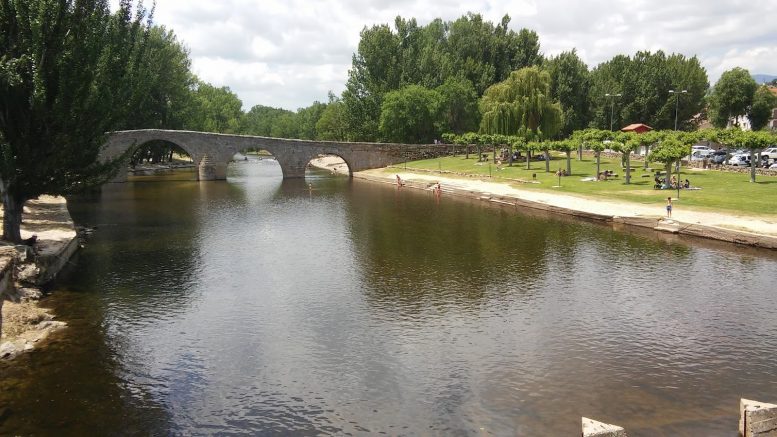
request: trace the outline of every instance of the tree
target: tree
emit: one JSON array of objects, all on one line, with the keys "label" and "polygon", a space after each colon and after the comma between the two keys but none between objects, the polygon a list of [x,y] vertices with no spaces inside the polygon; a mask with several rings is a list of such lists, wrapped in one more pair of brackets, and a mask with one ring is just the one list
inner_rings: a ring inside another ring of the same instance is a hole
[{"label": "tree", "polygon": [[752,130],[757,131],[763,129],[768,123],[771,118],[772,112],[775,107],[777,107],[777,98],[765,84],[757,89],[754,95],[753,102],[748,113],[748,118],[749,118]]},{"label": "tree", "polygon": [[458,77],[450,77],[440,86],[435,90],[441,95],[441,109],[445,123],[444,130],[459,134],[476,129],[479,123],[478,100],[478,96],[474,87],[471,82],[466,79]]},{"label": "tree", "polygon": [[604,140],[612,137],[613,133],[607,130],[602,130],[590,128],[581,131],[577,131],[573,133],[572,137],[576,143],[581,144],[585,147],[594,151],[595,152],[596,166],[596,177],[598,178],[600,172],[600,154],[605,148]]},{"label": "tree", "polygon": [[296,114],[295,121],[298,125],[296,138],[310,140],[318,139],[316,128],[317,124],[326,108],[326,104],[314,100],[314,103],[307,107],[298,109]]},{"label": "tree", "polygon": [[[395,18],[393,28],[386,24],[363,28],[357,51],[354,55],[345,90],[342,95],[349,140],[373,140],[377,138],[382,104],[385,94],[410,85],[416,85],[431,89],[443,87],[448,89],[438,89],[444,96],[451,130],[461,133],[474,128],[478,118],[472,106],[472,88],[476,100],[488,86],[507,78],[511,71],[528,66],[541,64],[542,58],[539,49],[539,38],[535,32],[525,29],[516,32],[507,28],[511,19],[507,15],[497,24],[483,20],[482,16],[470,13],[451,22],[435,19],[425,26],[419,26],[415,19]],[[460,88],[463,84],[467,89],[460,94],[452,87]]]},{"label": "tree", "polygon": [[566,171],[567,175],[571,175],[571,155],[573,151],[577,150],[577,146],[575,142],[570,139],[565,140],[555,141],[553,144],[553,149],[555,150],[564,152],[566,156]]},{"label": "tree", "polygon": [[347,122],[348,139],[355,141],[369,141],[377,139],[383,94],[400,88],[401,80],[401,49],[399,39],[386,24],[369,28],[364,28],[361,33],[357,53],[353,55],[352,64],[342,97],[345,108],[345,118]]},{"label": "tree", "polygon": [[675,138],[666,138],[654,148],[650,153],[650,159],[664,164],[666,174],[664,183],[669,186],[672,165],[683,157],[689,154],[691,149],[691,145],[682,142]]},{"label": "tree", "polygon": [[438,92],[416,85],[409,85],[401,89],[386,94],[381,108],[380,127],[381,135],[388,141],[410,143],[429,143],[440,135],[441,113],[440,109],[442,98]]},{"label": "tree", "polygon": [[564,52],[546,61],[542,66],[549,72],[551,79],[551,96],[560,103],[563,113],[563,126],[560,132],[562,137],[567,137],[574,131],[586,128],[590,120],[589,102],[590,82],[590,74],[587,66],[579,57],[574,49],[570,52]]},{"label": "tree", "polygon": [[449,31],[447,41],[452,70],[448,74],[460,74],[474,84],[476,90],[481,94],[492,84],[503,81],[515,70],[540,64],[542,60],[539,50],[539,37],[534,31],[523,29],[517,33],[508,29],[510,18],[506,14],[498,25],[483,20],[480,14],[470,13],[448,24]]},{"label": "tree", "polygon": [[[284,116],[293,116],[293,112],[282,108],[276,108],[260,105],[256,105],[241,117],[239,132],[243,134],[268,137],[272,137],[278,134],[276,126]],[[276,128],[276,132],[272,131]]]},{"label": "tree", "polygon": [[638,148],[641,144],[636,134],[630,132],[626,133],[625,132],[617,135],[616,141],[613,143],[612,148],[622,153],[624,158],[625,184],[630,184],[631,178],[631,172],[630,157],[632,152]]},{"label": "tree", "polygon": [[67,195],[105,181],[117,167],[113,164],[98,163],[97,157],[107,132],[126,124],[126,120],[140,108],[153,75],[148,75],[143,60],[150,26],[145,11],[140,6],[133,12],[132,0],[121,0],[117,13],[111,14],[106,1],[7,0],[0,2],[0,146],[0,189],[4,206],[3,238],[16,243],[21,242],[20,227],[24,202],[42,194]]},{"label": "tree", "polygon": [[638,135],[637,137],[639,141],[641,146],[645,148],[644,170],[648,168],[650,160],[650,150],[652,146],[658,143],[663,139],[664,135],[664,131],[659,131],[653,130]]},{"label": "tree", "polygon": [[186,129],[194,116],[193,112],[195,108],[192,91],[196,88],[197,80],[190,70],[191,63],[188,51],[177,39],[173,31],[160,26],[151,28],[148,37],[147,46],[142,61],[146,64],[145,90],[146,98],[141,102],[141,106],[120,126],[124,129],[154,128],[171,129]]},{"label": "tree", "polygon": [[750,153],[751,170],[750,175],[750,182],[756,182],[756,172],[755,168],[760,157],[756,152],[774,143],[777,138],[769,132],[763,131],[754,132],[752,131],[743,131],[732,129],[726,132],[728,143],[735,147],[748,149]]},{"label": "tree", "polygon": [[515,135],[524,130],[543,138],[551,138],[559,132],[562,126],[562,113],[560,105],[550,97],[550,78],[549,74],[537,67],[528,67],[511,73],[507,80],[491,86],[486,91],[480,101],[480,109],[482,116],[480,131],[487,133],[497,133],[505,135]]},{"label": "tree", "polygon": [[227,87],[217,87],[201,81],[194,92],[195,113],[192,123],[192,128],[197,131],[223,133],[240,133],[240,125],[243,114],[241,100]]},{"label": "tree", "polygon": [[347,139],[347,127],[345,117],[345,110],[344,105],[340,99],[330,92],[329,95],[329,101],[321,116],[316,124],[316,132],[317,138],[321,140],[338,141],[343,141]]},{"label": "tree", "polygon": [[[590,99],[592,118],[591,126],[609,130],[611,110],[614,126],[622,126],[631,123],[645,123],[657,129],[670,129],[674,128],[675,110],[677,108],[680,129],[693,129],[692,118],[704,108],[704,97],[709,86],[706,72],[696,57],[687,58],[678,54],[667,55],[660,50],[654,53],[643,51],[635,54],[631,57],[624,55],[617,55],[610,60],[597,66],[591,73],[591,88]],[[669,90],[686,90],[678,102],[675,95],[668,93]],[[615,100],[610,100],[604,96],[608,94],[622,94]]]},{"label": "tree", "polygon": [[716,128],[726,128],[730,120],[734,119],[734,125],[739,126],[739,118],[747,114],[753,102],[753,98],[757,88],[757,84],[748,71],[742,68],[737,67],[723,73],[713,89],[709,101],[711,121]]}]

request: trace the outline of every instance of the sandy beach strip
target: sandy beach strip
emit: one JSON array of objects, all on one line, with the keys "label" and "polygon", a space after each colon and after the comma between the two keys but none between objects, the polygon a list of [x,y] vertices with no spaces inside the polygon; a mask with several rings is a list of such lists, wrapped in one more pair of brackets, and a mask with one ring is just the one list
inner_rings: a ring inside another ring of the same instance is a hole
[{"label": "sandy beach strip", "polygon": [[671,219],[666,219],[664,205],[649,205],[611,200],[593,199],[581,196],[523,189],[509,184],[472,178],[457,178],[434,174],[410,172],[398,169],[394,172],[387,172],[384,168],[353,173],[356,178],[396,185],[397,174],[409,188],[430,189],[432,185],[439,182],[444,193],[463,196],[533,208],[559,213],[652,228],[661,231],[703,237],[766,248],[777,249],[777,218],[740,215],[686,209],[680,204],[675,205]]}]

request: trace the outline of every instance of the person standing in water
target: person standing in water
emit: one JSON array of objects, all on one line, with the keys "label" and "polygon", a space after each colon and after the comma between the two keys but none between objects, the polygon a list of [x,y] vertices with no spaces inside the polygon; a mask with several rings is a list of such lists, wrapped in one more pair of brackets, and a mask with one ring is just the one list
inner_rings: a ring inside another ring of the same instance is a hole
[{"label": "person standing in water", "polygon": [[671,218],[672,216],[672,198],[668,196],[667,201],[666,209],[667,213],[667,218]]}]

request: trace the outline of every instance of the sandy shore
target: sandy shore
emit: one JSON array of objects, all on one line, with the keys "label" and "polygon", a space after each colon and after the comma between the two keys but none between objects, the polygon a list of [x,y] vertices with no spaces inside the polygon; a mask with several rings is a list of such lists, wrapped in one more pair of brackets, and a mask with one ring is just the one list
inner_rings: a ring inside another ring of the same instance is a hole
[{"label": "sandy shore", "polygon": [[319,168],[330,171],[334,174],[345,175],[349,175],[349,169],[347,165],[343,159],[337,156],[324,156],[311,160],[310,165]]},{"label": "sandy shore", "polygon": [[672,219],[666,219],[664,205],[654,206],[634,203],[595,199],[573,195],[523,189],[507,183],[499,183],[475,179],[448,177],[444,175],[408,172],[396,168],[396,172],[388,173],[384,168],[355,173],[354,177],[392,184],[396,185],[396,174],[410,187],[431,190],[431,185],[440,181],[443,193],[447,193],[506,203],[514,203],[533,208],[647,227],[668,232],[692,235],[768,248],[777,249],[777,217],[763,217],[702,211],[684,208],[681,201],[675,203]]},{"label": "sandy shore", "polygon": [[[34,285],[46,282],[55,276],[77,247],[76,232],[67,209],[66,201],[63,197],[41,196],[37,199],[30,201],[25,205],[21,233],[23,239],[37,235],[34,257],[12,261],[9,267],[14,270],[13,279],[18,283],[8,289],[0,290],[0,301],[5,300],[10,302],[0,303],[2,314],[2,334],[0,338],[0,359],[12,358],[21,353],[32,350],[51,333],[63,328],[65,323],[52,320],[54,316],[37,304],[42,294]],[[16,253],[14,246],[7,246],[1,249],[6,253]]]}]

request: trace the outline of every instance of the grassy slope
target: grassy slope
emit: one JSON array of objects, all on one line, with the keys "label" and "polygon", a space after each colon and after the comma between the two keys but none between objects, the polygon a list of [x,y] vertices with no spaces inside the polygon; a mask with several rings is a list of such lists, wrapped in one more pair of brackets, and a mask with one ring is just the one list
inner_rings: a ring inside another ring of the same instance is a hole
[{"label": "grassy slope", "polygon": [[[632,184],[624,184],[625,175],[618,159],[601,158],[601,170],[613,170],[619,177],[610,181],[590,182],[580,181],[585,177],[592,177],[596,171],[595,160],[590,156],[586,156],[583,161],[572,160],[572,176],[561,178],[561,188],[552,188],[560,181],[554,172],[560,168],[566,168],[565,157],[554,156],[550,164],[551,173],[546,173],[544,161],[532,161],[530,170],[526,170],[526,163],[514,163],[513,168],[503,164],[500,169],[492,162],[478,164],[473,154],[468,160],[461,156],[410,162],[406,163],[408,171],[415,169],[452,171],[457,173],[478,174],[488,177],[490,172],[495,182],[508,178],[531,180],[534,173],[539,184],[517,184],[522,189],[548,190],[553,192],[576,194],[589,197],[628,201],[652,205],[661,205],[668,196],[677,197],[677,190],[654,190],[653,173],[642,171],[643,161],[632,160],[631,167],[638,167],[632,174]],[[757,183],[749,183],[749,174],[745,174],[710,170],[700,171],[682,168],[680,180],[689,179],[692,186],[701,187],[701,190],[680,190],[680,200],[684,206],[690,206],[694,209],[753,215],[768,215],[777,214],[777,176],[757,176]],[[661,164],[651,164],[655,170]],[[395,167],[404,168],[404,164]]]}]

